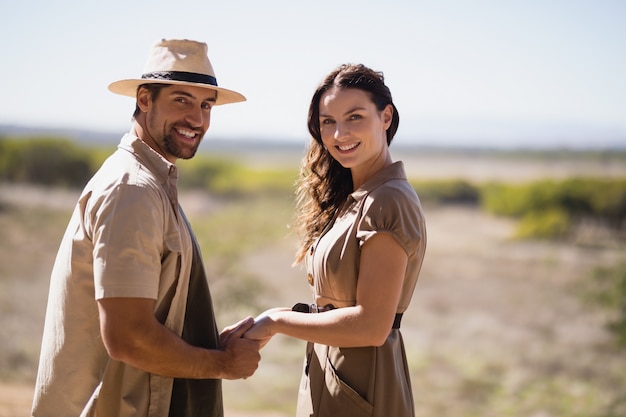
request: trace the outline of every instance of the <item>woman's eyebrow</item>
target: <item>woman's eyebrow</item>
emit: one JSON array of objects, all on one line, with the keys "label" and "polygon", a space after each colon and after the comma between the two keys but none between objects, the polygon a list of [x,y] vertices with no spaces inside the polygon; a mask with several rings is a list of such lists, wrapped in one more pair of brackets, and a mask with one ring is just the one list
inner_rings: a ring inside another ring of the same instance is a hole
[{"label": "woman's eyebrow", "polygon": [[[363,107],[357,107],[359,106],[352,108],[347,111],[343,114],[344,116],[352,113],[358,111],[362,111],[366,109]],[[320,112],[319,117],[331,117],[333,116],[325,114]]]}]

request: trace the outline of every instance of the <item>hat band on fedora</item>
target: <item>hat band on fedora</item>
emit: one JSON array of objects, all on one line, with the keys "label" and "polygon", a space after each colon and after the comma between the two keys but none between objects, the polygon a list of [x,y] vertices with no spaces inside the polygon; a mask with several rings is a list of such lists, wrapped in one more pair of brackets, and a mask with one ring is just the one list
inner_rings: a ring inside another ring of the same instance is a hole
[{"label": "hat band on fedora", "polygon": [[177,81],[206,84],[216,86],[218,86],[216,78],[210,75],[179,71],[162,71],[158,72],[153,72],[144,74],[140,77],[143,79],[150,80]]}]

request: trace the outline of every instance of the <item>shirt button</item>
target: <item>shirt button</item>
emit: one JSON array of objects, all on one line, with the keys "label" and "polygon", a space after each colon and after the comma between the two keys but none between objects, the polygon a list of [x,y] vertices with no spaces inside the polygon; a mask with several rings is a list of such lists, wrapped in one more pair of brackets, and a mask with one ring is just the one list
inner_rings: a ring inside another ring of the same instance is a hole
[{"label": "shirt button", "polygon": [[314,282],[314,280],[312,274],[309,273],[307,277],[308,283],[312,286]]}]

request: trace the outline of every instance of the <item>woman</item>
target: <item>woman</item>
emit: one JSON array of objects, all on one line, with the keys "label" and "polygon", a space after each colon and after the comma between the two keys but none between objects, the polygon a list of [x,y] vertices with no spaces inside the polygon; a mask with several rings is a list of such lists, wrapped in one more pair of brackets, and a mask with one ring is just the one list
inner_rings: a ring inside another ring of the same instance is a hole
[{"label": "woman", "polygon": [[303,164],[299,189],[297,225],[301,236],[301,244],[295,263],[305,262],[315,304],[298,304],[292,309],[271,309],[262,314],[245,336],[254,339],[266,339],[278,333],[309,341],[297,406],[297,416],[414,416],[414,407],[406,356],[399,327],[402,314],[408,307],[421,266],[426,246],[425,223],[419,199],[407,180],[402,162],[393,162],[388,148],[399,125],[399,116],[382,74],[361,65],[342,65],[328,75],[315,92],[309,108],[308,125],[312,140]]}]

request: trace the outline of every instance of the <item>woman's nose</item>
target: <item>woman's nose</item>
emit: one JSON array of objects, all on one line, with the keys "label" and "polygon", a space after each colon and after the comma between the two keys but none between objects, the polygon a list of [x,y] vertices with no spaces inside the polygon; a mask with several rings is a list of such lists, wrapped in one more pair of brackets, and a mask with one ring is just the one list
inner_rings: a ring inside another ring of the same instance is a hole
[{"label": "woman's nose", "polygon": [[348,136],[349,131],[348,130],[345,124],[341,123],[336,123],[334,138],[340,140]]}]

